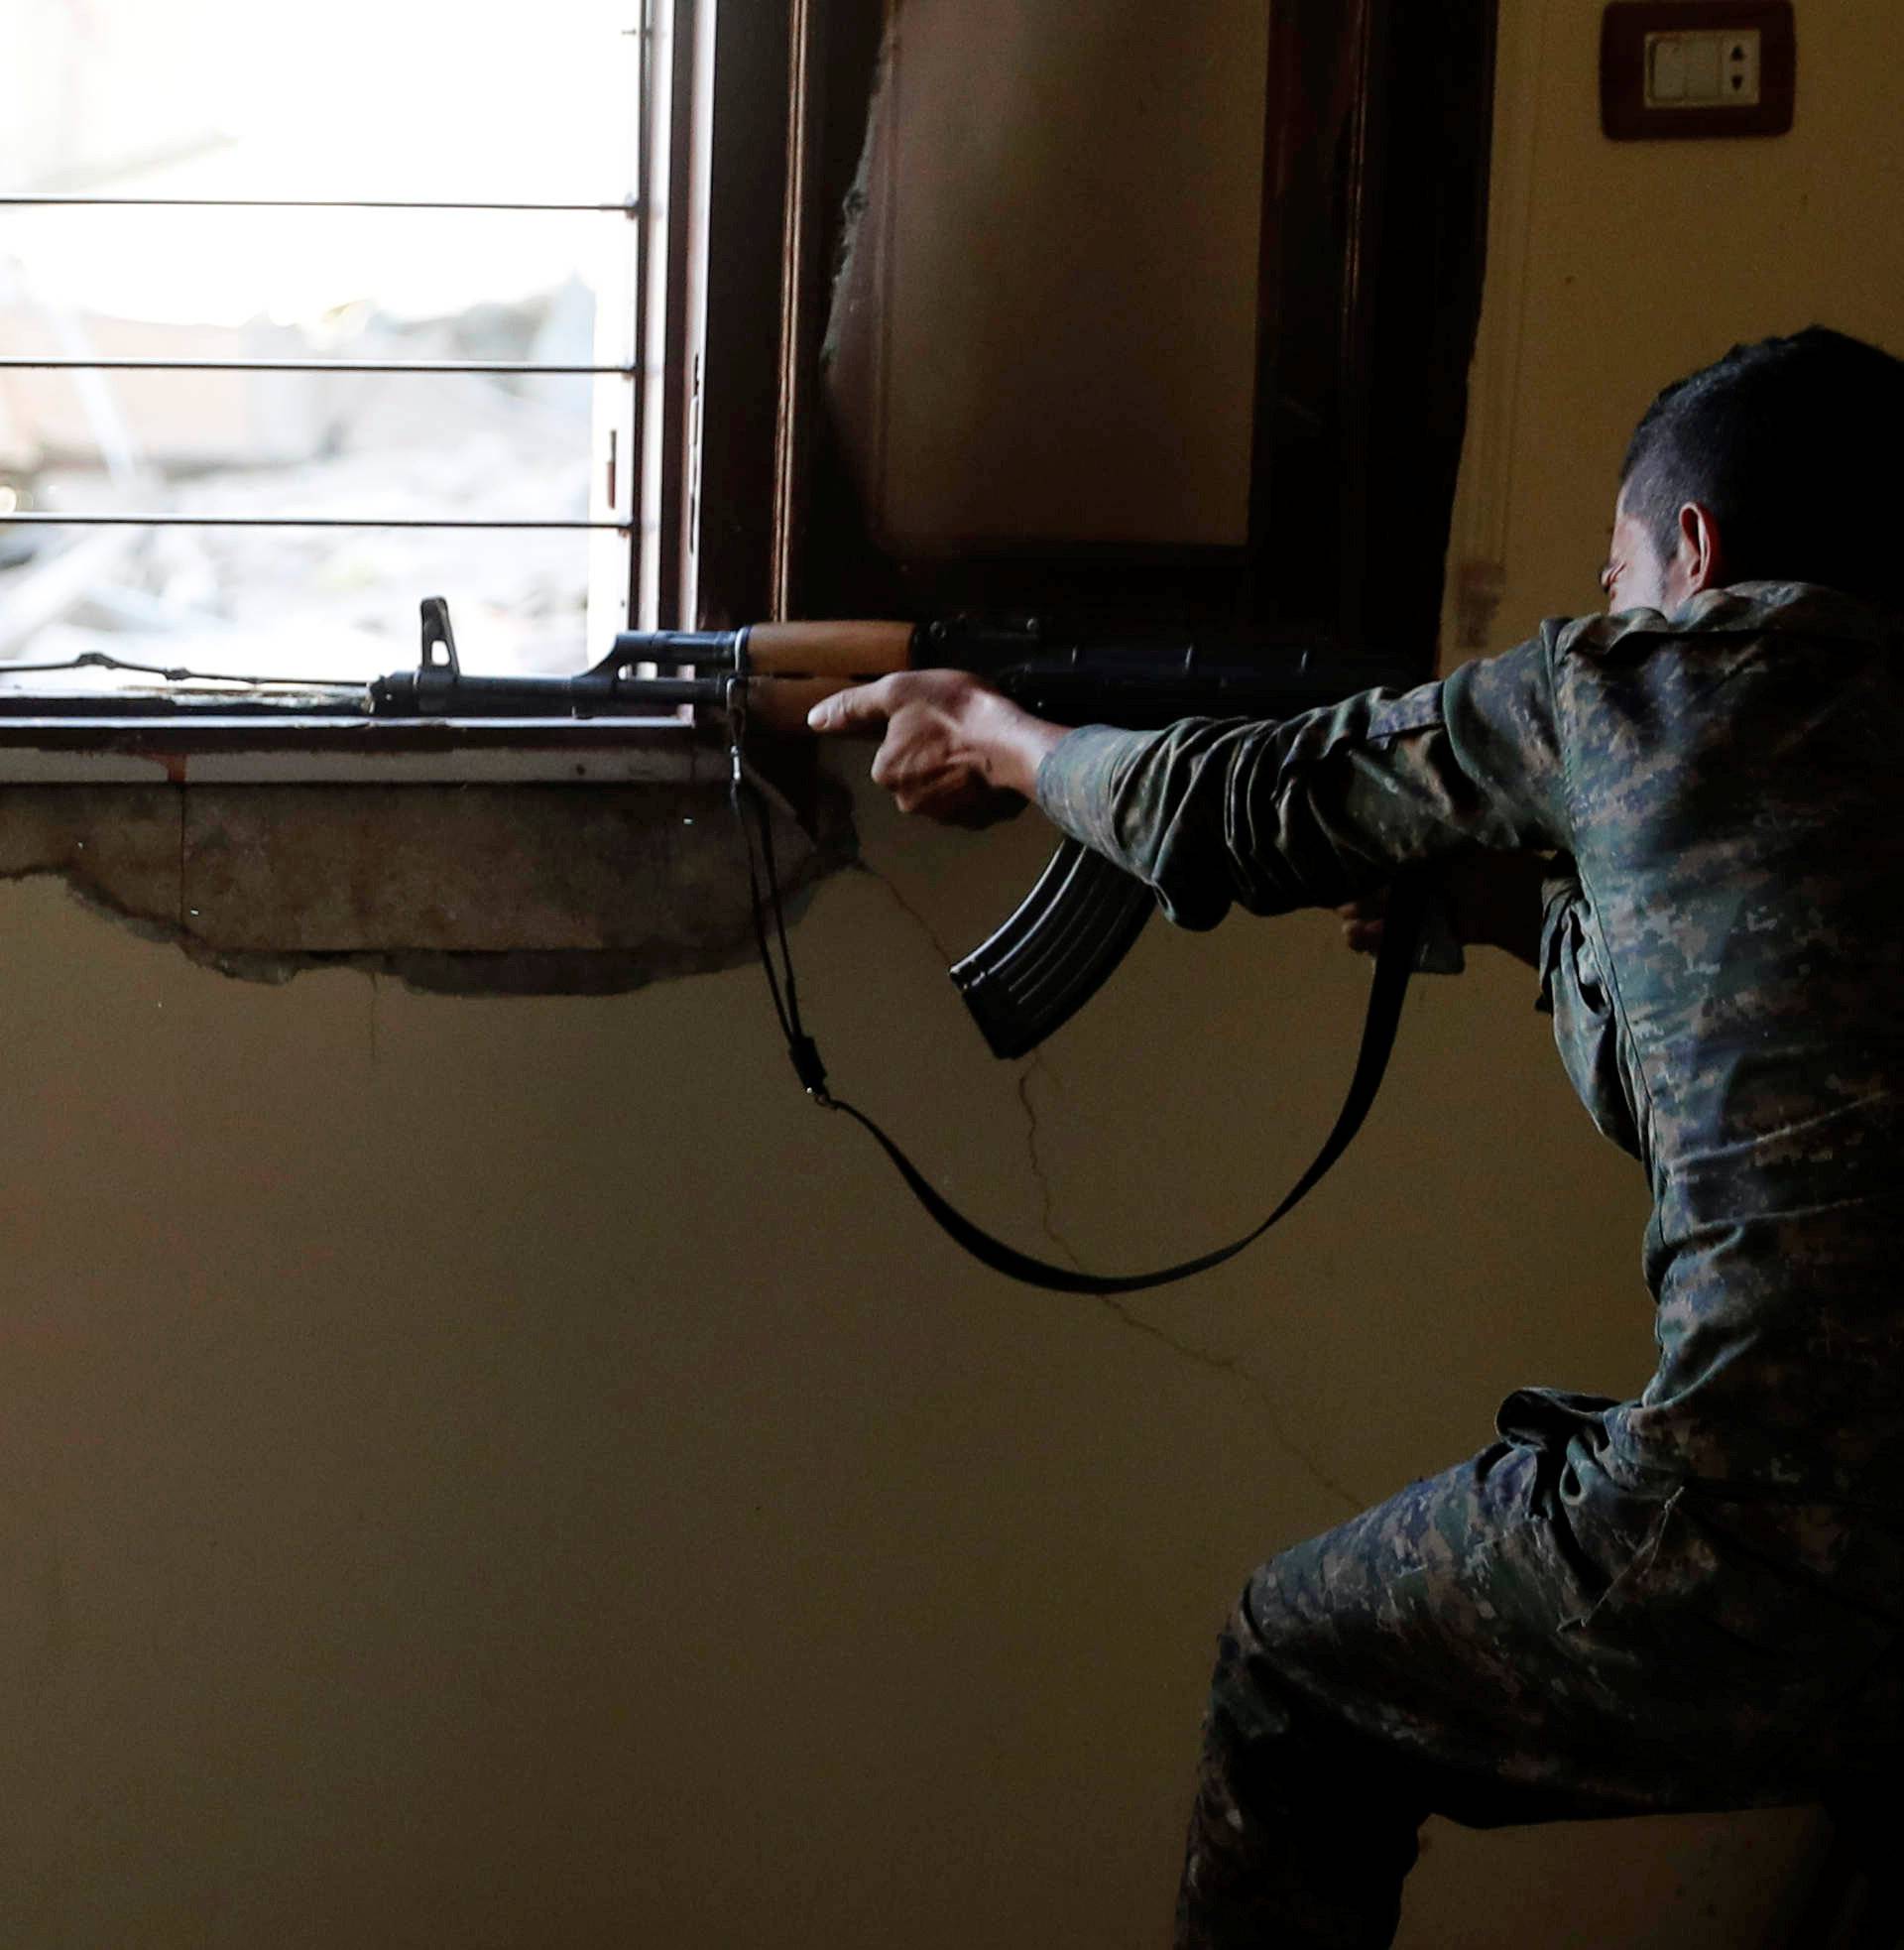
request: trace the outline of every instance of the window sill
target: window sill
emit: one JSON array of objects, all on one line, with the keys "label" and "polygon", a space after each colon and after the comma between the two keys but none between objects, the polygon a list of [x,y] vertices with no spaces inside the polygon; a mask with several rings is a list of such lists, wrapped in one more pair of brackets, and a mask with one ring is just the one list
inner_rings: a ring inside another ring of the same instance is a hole
[{"label": "window sill", "polygon": [[[395,976],[417,988],[470,994],[610,993],[742,964],[755,952],[746,877],[727,796],[727,753],[681,724],[447,727],[243,724],[230,736],[203,723],[98,726],[14,720],[0,727],[0,880],[56,874],[84,902],[229,975],[280,983],[303,968],[344,965]],[[769,787],[789,912],[796,912],[815,883],[856,855],[845,792],[823,784],[801,797],[800,817]]]},{"label": "window sill", "polygon": [[0,785],[188,785],[560,783],[723,784],[728,776],[726,754],[677,719],[598,719],[552,724],[546,719],[394,720],[196,715],[186,720],[63,716],[0,718]]}]

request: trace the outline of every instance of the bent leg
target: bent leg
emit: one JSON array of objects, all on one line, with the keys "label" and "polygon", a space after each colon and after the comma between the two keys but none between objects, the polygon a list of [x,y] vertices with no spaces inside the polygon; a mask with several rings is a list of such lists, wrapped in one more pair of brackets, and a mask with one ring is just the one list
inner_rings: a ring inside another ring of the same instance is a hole
[{"label": "bent leg", "polygon": [[1584,1494],[1563,1445],[1507,1441],[1267,1563],[1252,1576],[1220,1643],[1179,1905],[1179,1950],[1274,1945],[1354,1950],[1390,1943],[1420,1822],[1432,1811],[1475,1825],[1805,1800],[1857,1741],[1899,1733],[1894,1628],[1822,1603],[1786,1570],[1731,1548],[1711,1505]]},{"label": "bent leg", "polygon": [[1220,1640],[1177,1910],[1177,1950],[1370,1949],[1393,1940],[1403,1881],[1417,1857],[1417,1832],[1426,1815],[1459,1805],[1471,1820],[1533,1820],[1596,1810],[1528,1782],[1512,1785],[1449,1760],[1475,1743],[1496,1760],[1500,1741],[1525,1736],[1515,1717],[1528,1704],[1495,1640],[1498,1541],[1528,1524],[1536,1457],[1500,1443],[1461,1468],[1418,1484],[1335,1530],[1269,1561],[1252,1576]]}]

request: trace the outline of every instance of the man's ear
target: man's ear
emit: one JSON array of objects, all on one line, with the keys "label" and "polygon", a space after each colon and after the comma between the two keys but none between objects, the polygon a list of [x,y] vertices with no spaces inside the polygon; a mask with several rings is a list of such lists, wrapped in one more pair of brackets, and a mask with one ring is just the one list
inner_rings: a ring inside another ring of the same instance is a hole
[{"label": "man's ear", "polygon": [[1673,561],[1668,566],[1668,585],[1673,607],[1710,588],[1724,585],[1724,556],[1717,520],[1710,508],[1698,501],[1682,504],[1678,516],[1677,545]]}]

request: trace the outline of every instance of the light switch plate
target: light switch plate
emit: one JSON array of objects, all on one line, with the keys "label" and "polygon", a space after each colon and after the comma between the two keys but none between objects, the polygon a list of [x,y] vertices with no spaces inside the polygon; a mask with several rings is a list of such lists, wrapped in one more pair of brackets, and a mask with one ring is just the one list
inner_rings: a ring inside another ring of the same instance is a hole
[{"label": "light switch plate", "polygon": [[1796,42],[1791,0],[1613,0],[1604,11],[1601,51],[1602,119],[1604,132],[1612,140],[1693,139],[1777,135],[1791,128],[1795,101]]},{"label": "light switch plate", "polygon": [[1755,107],[1760,102],[1761,31],[1754,28],[1722,33],[1709,30],[1675,33],[1648,33],[1645,38],[1643,98],[1646,109],[1692,106]]}]

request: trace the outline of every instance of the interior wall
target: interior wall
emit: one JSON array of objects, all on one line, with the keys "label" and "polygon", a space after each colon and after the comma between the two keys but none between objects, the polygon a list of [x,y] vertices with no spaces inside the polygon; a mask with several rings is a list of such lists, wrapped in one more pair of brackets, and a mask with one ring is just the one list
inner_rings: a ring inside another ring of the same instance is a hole
[{"label": "interior wall", "polygon": [[[1164,1941],[1203,1684],[1217,1624],[1251,1562],[1487,1440],[1497,1398],[1530,1381],[1624,1392],[1650,1367],[1640,1182],[1568,1097],[1523,971],[1484,955],[1468,977],[1420,984],[1381,1105],[1336,1176],[1269,1244],[1192,1286],[1120,1306],[1027,1293],[964,1264],[926,1228],[866,1141],[801,1098],[756,975],[741,969],[608,999],[456,1002],[322,972],[275,990],[232,984],[88,913],[44,880],[0,890],[0,1218],[6,1242],[0,1380],[1,1940],[24,1946],[955,1946]],[[1190,1251],[1254,1216],[1314,1149],[1349,1070],[1365,980],[1321,915],[1147,938],[1106,995],[1027,1067],[995,1065],[966,1027],[941,971],[1012,904],[1047,842],[1031,817],[981,838],[909,828],[862,791],[868,871],[828,883],[794,933],[807,1007],[841,1091],[892,1122],[951,1193],[1017,1237],[1115,1267]],[[1803,10],[1798,128],[1770,145],[1609,148],[1597,134],[1591,10],[1507,0],[1508,21],[1543,36],[1502,644],[1540,614],[1591,601],[1623,433],[1657,383],[1739,336],[1823,316],[1904,345],[1904,138],[1886,88],[1904,57],[1904,18],[1885,8]],[[1437,1826],[1410,1895],[1403,1946],[1755,1943],[1810,1833],[1802,1815],[1469,1834]]]},{"label": "interior wall", "polygon": [[1734,342],[1825,322],[1904,353],[1904,249],[1899,165],[1904,139],[1891,85],[1904,45],[1904,19],[1895,8],[1798,7],[1798,87],[1795,129],[1782,139],[1613,144],[1599,136],[1595,89],[1599,14],[1554,0],[1503,0],[1538,82],[1532,107],[1533,193],[1528,203],[1508,488],[1508,571],[1496,638],[1506,643],[1523,617],[1598,601],[1591,575],[1601,565],[1617,466],[1633,425],[1660,385],[1721,355]]}]

